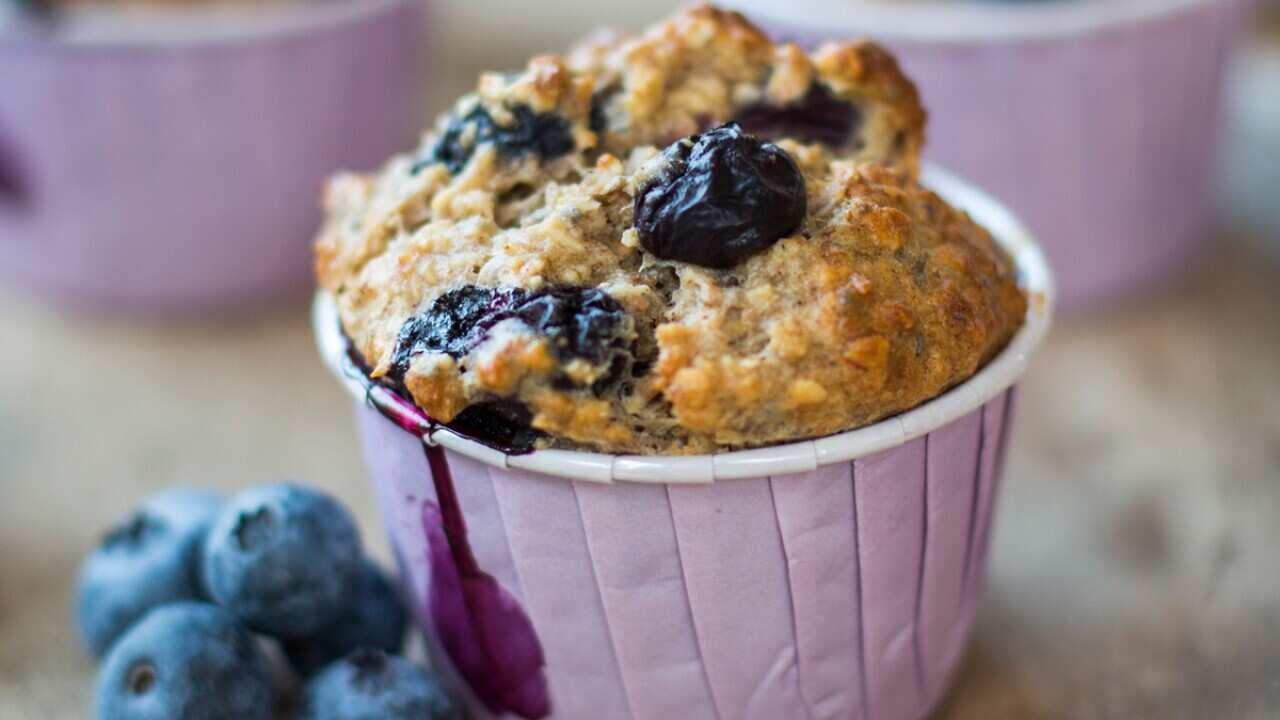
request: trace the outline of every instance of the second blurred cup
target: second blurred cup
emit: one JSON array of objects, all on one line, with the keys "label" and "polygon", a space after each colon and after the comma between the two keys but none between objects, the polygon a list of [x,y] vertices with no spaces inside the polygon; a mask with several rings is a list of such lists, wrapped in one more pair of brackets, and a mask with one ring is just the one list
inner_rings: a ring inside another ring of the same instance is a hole
[{"label": "second blurred cup", "polygon": [[162,314],[237,307],[307,288],[310,283],[310,240],[318,221],[321,181],[337,168],[367,169],[407,143],[416,121],[414,101],[422,31],[419,0],[363,0],[348,2],[291,4],[239,10],[234,23],[215,8],[167,8],[161,15],[112,18],[89,32],[72,17],[45,32],[0,37],[0,275],[67,302],[102,310]]},{"label": "second blurred cup", "polygon": [[1212,209],[1213,160],[1224,66],[1247,0],[1142,0],[1011,4],[946,0],[906,3],[805,0],[732,0],[728,1],[780,37],[811,45],[824,40],[866,36],[884,43],[897,53],[906,72],[918,83],[930,114],[928,156],[985,186],[1019,213],[1041,240],[1059,277],[1061,302],[1065,310],[1095,303],[1160,279],[1183,264],[1205,240]]}]

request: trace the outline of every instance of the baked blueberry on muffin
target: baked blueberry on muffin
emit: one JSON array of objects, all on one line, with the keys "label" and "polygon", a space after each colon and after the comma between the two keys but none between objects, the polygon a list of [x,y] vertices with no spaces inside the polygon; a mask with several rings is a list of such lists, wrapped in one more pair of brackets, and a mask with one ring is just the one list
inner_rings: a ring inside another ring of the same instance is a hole
[{"label": "baked blueberry on muffin", "polygon": [[810,55],[791,45],[776,45],[738,15],[700,5],[635,37],[605,36],[563,56],[538,56],[522,74],[487,74],[410,153],[393,159],[375,176],[339,175],[327,189],[328,220],[317,245],[317,276],[337,302],[343,328],[374,378],[397,389],[437,421],[471,428],[491,421],[529,430],[538,445],[630,453],[680,454],[772,444],[847,430],[913,407],[967,378],[1010,340],[1027,308],[1011,263],[984,230],[916,182],[925,116],[914,88],[887,53],[869,42],[826,45]]}]

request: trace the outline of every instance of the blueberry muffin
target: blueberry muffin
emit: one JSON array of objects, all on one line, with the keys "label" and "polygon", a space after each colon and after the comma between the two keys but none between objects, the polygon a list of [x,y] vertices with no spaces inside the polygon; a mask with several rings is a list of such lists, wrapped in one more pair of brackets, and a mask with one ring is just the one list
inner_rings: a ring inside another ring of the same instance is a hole
[{"label": "blueberry muffin", "polygon": [[371,377],[400,391],[436,420],[468,432],[514,443],[642,454],[683,454],[772,444],[847,430],[911,408],[970,376],[1010,340],[1026,310],[1011,263],[983,229],[916,182],[925,117],[915,90],[885,50],[866,42],[824,46],[810,55],[791,45],[777,46],[738,15],[700,5],[634,37],[598,37],[566,55],[535,57],[523,73],[486,75],[409,154],[394,158],[377,175],[338,175],[326,189],[328,219],[317,243],[317,275],[337,303],[342,326]]}]

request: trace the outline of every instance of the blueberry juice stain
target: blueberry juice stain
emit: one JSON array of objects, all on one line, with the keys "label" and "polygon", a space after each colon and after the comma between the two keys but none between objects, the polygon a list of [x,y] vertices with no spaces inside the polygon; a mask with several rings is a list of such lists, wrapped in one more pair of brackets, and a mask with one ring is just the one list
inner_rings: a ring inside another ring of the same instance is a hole
[{"label": "blueberry juice stain", "polygon": [[424,499],[421,510],[430,572],[428,611],[440,639],[457,669],[484,704],[494,713],[509,712],[523,718],[544,718],[550,711],[549,689],[543,672],[544,656],[532,623],[513,596],[479,566],[469,545],[465,523],[444,449],[429,445],[425,449],[438,504]]},{"label": "blueberry juice stain", "polygon": [[[480,567],[471,548],[464,517],[445,449],[427,441],[423,447],[436,500],[422,499],[420,510],[429,572],[427,612],[436,634],[456,669],[480,701],[494,714],[508,713],[531,720],[546,717],[550,712],[549,688],[543,671],[544,655],[531,621],[514,597]],[[424,439],[443,426],[393,389],[372,380],[359,356],[349,347],[343,372],[362,383],[368,404],[409,434]]]},{"label": "blueberry juice stain", "polygon": [[513,596],[480,567],[471,548],[447,453],[428,439],[442,427],[510,455],[531,452],[541,434],[532,427],[530,410],[516,400],[500,400],[467,407],[447,424],[436,422],[414,403],[404,380],[414,357],[423,353],[438,353],[461,359],[483,342],[498,323],[516,321],[543,337],[561,360],[582,359],[609,370],[598,382],[606,386],[630,371],[634,353],[629,342],[631,322],[618,302],[597,288],[554,287],[537,290],[465,286],[445,292],[428,307],[405,322],[399,332],[386,377],[375,382],[362,358],[348,341],[344,374],[361,383],[368,404],[408,433],[427,440],[425,453],[435,498],[419,501],[429,575],[426,615],[452,663],[480,701],[495,714],[509,713],[524,718],[542,718],[551,711],[541,646],[531,621]]}]

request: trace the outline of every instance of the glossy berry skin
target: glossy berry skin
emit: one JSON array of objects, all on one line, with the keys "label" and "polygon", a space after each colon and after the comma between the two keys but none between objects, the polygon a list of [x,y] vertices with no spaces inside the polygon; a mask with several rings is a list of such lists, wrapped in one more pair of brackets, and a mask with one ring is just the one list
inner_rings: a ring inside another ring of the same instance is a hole
[{"label": "glossy berry skin", "polygon": [[82,564],[78,577],[75,606],[76,625],[84,643],[96,657],[104,655],[116,639],[151,609],[167,603],[200,598],[203,593],[198,577],[201,543],[224,501],[213,492],[184,488],[165,491],[147,498],[134,513],[106,534],[99,545]]},{"label": "glossy berry skin", "polygon": [[309,676],[318,672],[331,663],[361,648],[370,648],[393,654],[398,653],[402,646],[406,625],[406,614],[396,587],[375,564],[367,561],[347,605],[337,618],[312,635],[305,638],[286,640],[283,644],[283,649],[291,664],[299,673]]},{"label": "glossy berry skin", "polygon": [[371,650],[361,650],[333,664],[308,684],[296,720],[463,720],[464,715],[459,704],[436,677],[406,659]]},{"label": "glossy berry skin", "polygon": [[107,720],[270,720],[273,709],[273,696],[268,664],[255,640],[227,610],[206,603],[184,602],[157,607],[127,632],[112,649],[101,667],[96,690],[97,719]]},{"label": "glossy berry skin", "polygon": [[412,357],[422,353],[445,353],[456,358],[464,356],[482,340],[487,332],[503,315],[508,313],[517,295],[525,291],[512,290],[502,291],[469,285],[449,291],[437,298],[427,310],[411,318],[401,327],[391,362],[391,374],[399,380],[406,373]]},{"label": "glossy berry skin", "polygon": [[283,638],[307,636],[335,620],[350,600],[350,590],[357,583],[364,568],[359,536],[354,520],[333,498],[314,490],[282,482],[248,489],[233,497],[220,514],[209,535],[203,558],[203,575],[211,598],[234,614],[252,630]]},{"label": "glossy berry skin", "polygon": [[511,120],[508,124],[497,124],[490,113],[479,105],[460,118],[452,119],[432,149],[428,158],[416,164],[410,171],[415,174],[430,164],[443,163],[452,174],[457,174],[467,165],[477,148],[485,144],[493,144],[501,156],[508,158],[534,153],[543,159],[552,159],[568,153],[575,147],[569,122],[555,113],[538,113],[526,106],[520,105],[509,109]]},{"label": "glossy berry skin", "polygon": [[749,106],[739,111],[734,119],[747,131],[761,137],[774,138],[787,137],[806,142],[817,142],[838,148],[847,144],[862,120],[857,107],[835,97],[822,83],[813,83],[803,97],[782,106],[763,103]]},{"label": "glossy berry skin", "polygon": [[676,142],[664,150],[665,168],[642,187],[635,198],[634,221],[643,247],[659,258],[680,261],[716,269],[730,268],[798,229],[804,219],[807,205],[804,178],[793,160],[779,147],[746,134],[736,123],[731,123]]},{"label": "glossy berry skin", "polygon": [[510,454],[521,454],[531,452],[542,435],[539,431],[531,427],[533,415],[524,404],[510,399],[470,405],[447,424],[449,428],[467,437],[472,438],[497,450]]},{"label": "glossy berry skin", "polygon": [[558,356],[563,359],[583,358],[599,364],[608,358],[612,350],[621,348],[625,343],[622,336],[626,317],[625,312],[614,299],[602,291],[593,288],[559,287],[530,294],[513,308],[512,314],[540,335],[549,338]]},{"label": "glossy berry skin", "polygon": [[626,311],[608,294],[593,288],[559,287],[536,291],[513,288],[493,289],[466,286],[448,292],[436,299],[428,310],[410,319],[401,328],[391,362],[393,377],[402,378],[412,357],[425,352],[446,354],[461,358],[482,342],[494,326],[507,319],[518,319],[535,332],[549,339],[558,356],[563,359],[583,358],[597,363],[607,359],[612,351],[625,347],[624,331],[626,324]]}]

